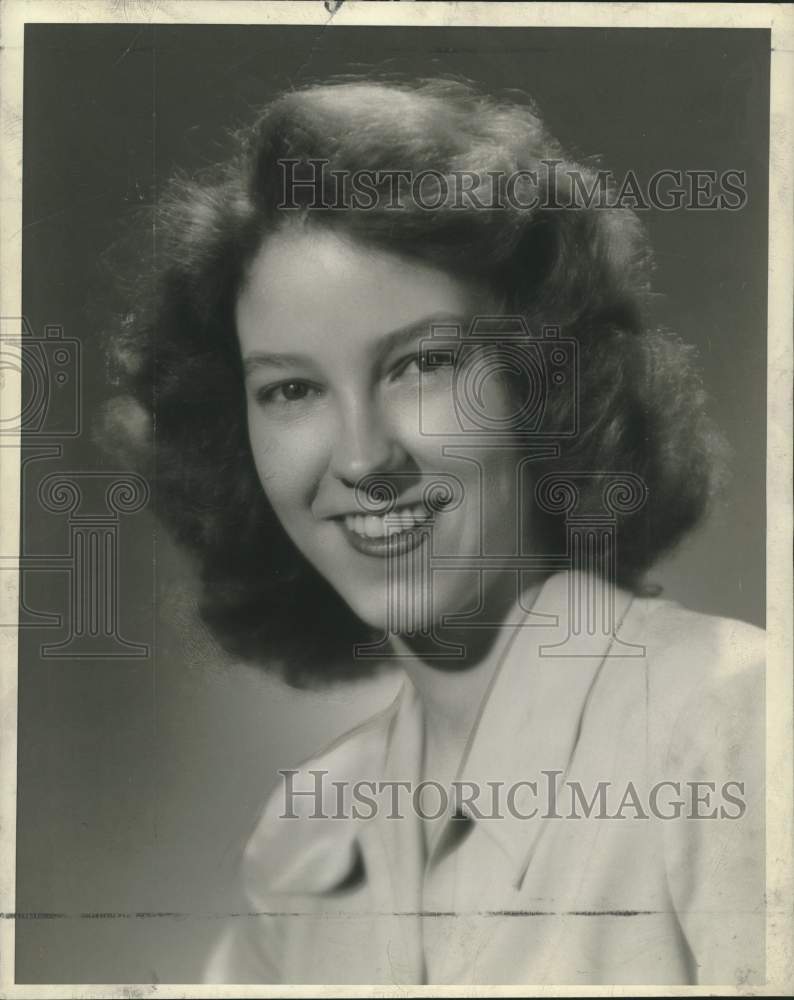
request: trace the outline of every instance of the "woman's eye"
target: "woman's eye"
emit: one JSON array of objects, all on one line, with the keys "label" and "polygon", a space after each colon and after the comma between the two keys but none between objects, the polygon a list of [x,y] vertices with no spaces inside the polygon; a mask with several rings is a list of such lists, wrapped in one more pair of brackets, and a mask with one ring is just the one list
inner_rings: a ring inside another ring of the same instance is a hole
[{"label": "woman's eye", "polygon": [[426,355],[417,355],[404,364],[399,374],[425,374],[433,369]]},{"label": "woman's eye", "polygon": [[263,387],[256,391],[257,401],[261,403],[281,405],[303,401],[318,392],[317,388],[307,382],[299,380],[290,380],[276,385]]},{"label": "woman's eye", "polygon": [[447,372],[454,367],[455,361],[454,352],[445,350],[434,350],[417,353],[405,359],[396,366],[393,377],[399,377],[403,375],[432,375]]}]

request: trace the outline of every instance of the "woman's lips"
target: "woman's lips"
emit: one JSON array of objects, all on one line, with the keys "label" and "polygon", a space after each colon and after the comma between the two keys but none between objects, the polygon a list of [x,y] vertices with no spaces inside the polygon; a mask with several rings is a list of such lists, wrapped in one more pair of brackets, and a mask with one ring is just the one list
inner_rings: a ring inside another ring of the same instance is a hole
[{"label": "woman's lips", "polygon": [[358,514],[347,515],[339,521],[350,545],[359,552],[367,555],[381,557],[400,555],[419,546],[428,535],[433,523],[433,515],[423,504],[419,504],[396,509],[384,515]]}]

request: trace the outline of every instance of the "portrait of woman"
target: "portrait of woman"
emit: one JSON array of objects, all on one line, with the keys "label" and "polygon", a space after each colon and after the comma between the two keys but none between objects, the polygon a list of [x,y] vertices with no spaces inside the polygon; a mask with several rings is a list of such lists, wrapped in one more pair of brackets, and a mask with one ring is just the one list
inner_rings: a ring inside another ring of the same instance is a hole
[{"label": "portrait of woman", "polygon": [[567,152],[526,93],[494,94],[458,78],[395,80],[370,74],[327,79],[286,91],[255,111],[235,136],[235,151],[217,168],[172,180],[159,197],[157,226],[162,242],[153,283],[113,342],[129,388],[157,444],[145,470],[157,487],[158,513],[198,567],[203,621],[230,655],[277,672],[291,685],[317,690],[385,670],[405,677],[391,704],[297,768],[286,768],[239,851],[244,910],[226,920],[205,963],[204,980],[217,983],[542,984],[742,984],[764,979],[763,632],[749,623],[688,610],[655,590],[647,574],[706,516],[725,461],[690,347],[648,321],[654,263],[642,220],[584,151]]}]

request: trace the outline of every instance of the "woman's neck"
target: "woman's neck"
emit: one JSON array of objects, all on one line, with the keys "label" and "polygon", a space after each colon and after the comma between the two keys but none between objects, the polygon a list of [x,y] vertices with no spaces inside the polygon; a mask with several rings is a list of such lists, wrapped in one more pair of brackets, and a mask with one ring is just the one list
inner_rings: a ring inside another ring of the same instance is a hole
[{"label": "woman's neck", "polygon": [[521,605],[516,601],[514,587],[490,592],[487,607],[489,621],[500,623],[490,628],[455,627],[435,630],[436,638],[461,645],[465,653],[460,659],[450,660],[434,658],[423,652],[422,645],[397,637],[394,644],[405,654],[404,667],[417,690],[422,704],[425,721],[425,760],[423,777],[447,783],[454,778],[467,741],[477,720],[483,702],[519,625],[525,617],[524,608],[531,606],[541,587],[539,582],[524,590]]}]

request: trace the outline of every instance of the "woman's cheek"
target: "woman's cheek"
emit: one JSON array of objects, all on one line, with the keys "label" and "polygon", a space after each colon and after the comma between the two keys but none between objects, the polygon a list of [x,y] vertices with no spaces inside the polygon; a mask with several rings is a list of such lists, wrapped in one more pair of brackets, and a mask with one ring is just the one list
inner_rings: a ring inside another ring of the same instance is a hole
[{"label": "woman's cheek", "polygon": [[310,503],[328,462],[327,422],[314,419],[292,420],[264,418],[256,414],[249,416],[249,434],[256,468],[264,490],[274,508],[304,506]]},{"label": "woman's cheek", "polygon": [[439,438],[448,437],[460,434],[461,426],[456,408],[452,384],[448,378],[438,378],[424,383],[419,382],[398,392],[392,392],[389,398],[390,417],[392,425],[403,440],[415,440],[420,450],[439,450]]}]

